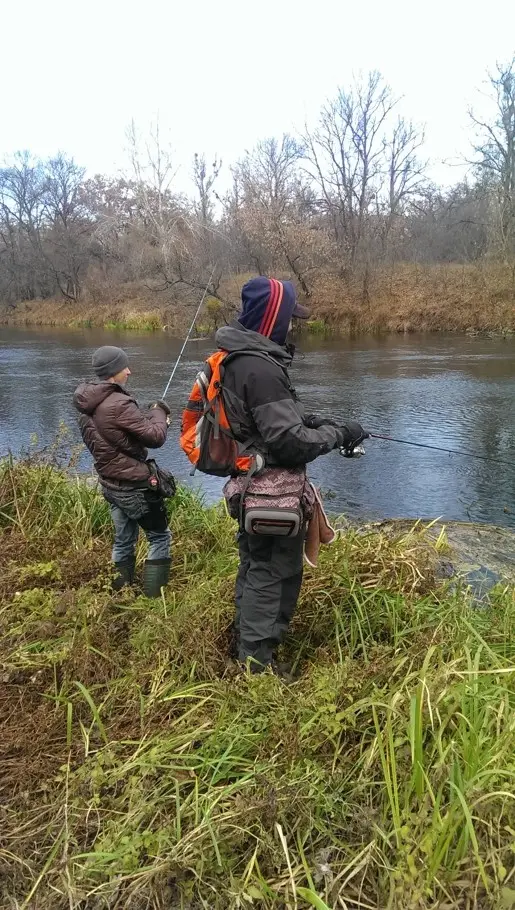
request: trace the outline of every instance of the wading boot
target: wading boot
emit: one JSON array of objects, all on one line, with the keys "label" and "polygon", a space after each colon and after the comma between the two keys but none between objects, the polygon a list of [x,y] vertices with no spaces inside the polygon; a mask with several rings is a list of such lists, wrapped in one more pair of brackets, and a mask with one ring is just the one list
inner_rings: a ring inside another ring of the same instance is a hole
[{"label": "wading boot", "polygon": [[114,592],[120,591],[124,587],[128,585],[132,585],[134,580],[135,566],[135,557],[129,557],[121,561],[113,564],[116,572],[112,581],[111,588]]},{"label": "wading boot", "polygon": [[143,590],[146,597],[151,598],[159,597],[161,588],[167,584],[169,579],[171,562],[171,558],[163,558],[154,560],[146,560],[144,565],[143,582]]}]

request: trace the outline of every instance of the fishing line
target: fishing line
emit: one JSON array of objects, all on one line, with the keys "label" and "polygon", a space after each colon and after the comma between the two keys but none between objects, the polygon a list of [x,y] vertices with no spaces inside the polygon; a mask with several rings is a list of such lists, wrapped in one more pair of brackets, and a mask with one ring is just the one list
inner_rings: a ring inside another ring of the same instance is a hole
[{"label": "fishing line", "polygon": [[208,291],[209,285],[214,274],[217,265],[216,262],[203,292],[201,299],[194,316],[190,327],[167,383],[162,397],[163,401],[165,399],[174,376],[187,344],[190,338],[192,332]]},{"label": "fishing line", "polygon": [[475,458],[510,467],[515,467],[515,463],[493,458],[476,453],[467,452],[460,450],[450,449],[429,444],[416,442],[379,434],[369,433],[370,438],[378,439],[429,449],[459,456]]}]

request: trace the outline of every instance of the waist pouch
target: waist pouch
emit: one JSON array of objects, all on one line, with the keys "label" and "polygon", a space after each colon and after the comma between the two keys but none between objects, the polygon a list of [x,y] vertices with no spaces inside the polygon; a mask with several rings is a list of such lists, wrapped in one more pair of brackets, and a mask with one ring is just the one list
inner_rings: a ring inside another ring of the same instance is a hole
[{"label": "waist pouch", "polygon": [[176,492],[176,483],[173,474],[165,469],[160,467],[154,459],[147,459],[146,463],[150,472],[148,482],[149,488],[158,493],[164,498],[172,498]]},{"label": "waist pouch", "polygon": [[128,518],[137,522],[144,530],[162,533],[168,528],[168,517],[164,497],[151,489],[115,490],[109,487],[103,486],[102,491],[107,502],[120,508]]},{"label": "waist pouch", "polygon": [[314,496],[304,468],[290,469],[277,467],[264,469],[256,476],[231,478],[225,486],[223,491],[232,517],[239,520],[240,529],[251,535],[295,537],[305,522],[311,518],[314,505]]},{"label": "waist pouch", "polygon": [[153,509],[157,500],[174,497],[176,490],[176,484],[173,475],[165,469],[159,467],[154,459],[148,459],[145,463],[150,471],[148,479],[126,486],[116,486],[108,481],[100,479],[103,495],[108,502],[121,508],[129,518],[138,521],[149,509]]},{"label": "waist pouch", "polygon": [[102,490],[104,497],[108,503],[117,506],[131,519],[137,521],[149,511],[149,504],[148,497],[152,495],[150,490],[140,489],[116,489],[102,485]]}]

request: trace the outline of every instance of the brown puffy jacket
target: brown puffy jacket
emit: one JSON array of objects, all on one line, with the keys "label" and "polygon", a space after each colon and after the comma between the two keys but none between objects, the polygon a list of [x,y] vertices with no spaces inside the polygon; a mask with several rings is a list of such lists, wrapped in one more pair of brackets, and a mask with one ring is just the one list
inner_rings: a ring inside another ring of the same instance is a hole
[{"label": "brown puffy jacket", "polygon": [[101,479],[120,486],[141,484],[149,478],[149,469],[145,462],[148,447],[157,448],[164,444],[168,429],[165,412],[158,407],[147,412],[141,411],[133,397],[120,385],[106,381],[93,382],[83,381],[78,385],[73,398],[74,405],[81,414],[79,424],[83,441],[95,459],[95,468]]}]

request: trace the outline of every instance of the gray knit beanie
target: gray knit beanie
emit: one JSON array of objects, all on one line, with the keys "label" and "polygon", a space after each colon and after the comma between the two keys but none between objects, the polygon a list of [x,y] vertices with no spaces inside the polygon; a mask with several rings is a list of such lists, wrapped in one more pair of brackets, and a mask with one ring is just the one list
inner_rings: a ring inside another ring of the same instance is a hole
[{"label": "gray knit beanie", "polygon": [[92,364],[95,374],[101,379],[108,379],[114,376],[128,366],[128,357],[124,350],[115,346],[102,346],[95,351],[92,356]]}]

